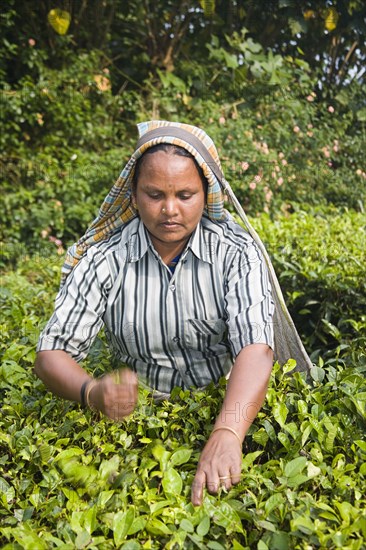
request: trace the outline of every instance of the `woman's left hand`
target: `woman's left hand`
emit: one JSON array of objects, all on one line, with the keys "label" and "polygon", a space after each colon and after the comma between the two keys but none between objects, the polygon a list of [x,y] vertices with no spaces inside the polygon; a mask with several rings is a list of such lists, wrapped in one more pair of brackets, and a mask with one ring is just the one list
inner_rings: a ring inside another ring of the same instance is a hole
[{"label": "woman's left hand", "polygon": [[192,485],[191,500],[194,506],[202,505],[203,491],[205,486],[210,494],[217,494],[220,486],[228,490],[239,482],[241,478],[242,447],[239,442],[236,436],[228,430],[223,429],[212,433],[203,450],[199,461],[197,471]]}]

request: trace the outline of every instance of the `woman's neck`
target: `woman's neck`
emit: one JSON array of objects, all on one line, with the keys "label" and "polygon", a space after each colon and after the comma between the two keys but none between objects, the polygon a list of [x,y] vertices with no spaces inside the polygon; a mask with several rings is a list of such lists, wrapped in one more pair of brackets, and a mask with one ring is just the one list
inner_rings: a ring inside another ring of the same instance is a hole
[{"label": "woman's neck", "polygon": [[184,239],[183,241],[173,242],[163,242],[158,239],[150,234],[150,238],[154,247],[156,251],[160,256],[165,264],[168,265],[174,258],[182,253],[186,246],[189,239]]}]

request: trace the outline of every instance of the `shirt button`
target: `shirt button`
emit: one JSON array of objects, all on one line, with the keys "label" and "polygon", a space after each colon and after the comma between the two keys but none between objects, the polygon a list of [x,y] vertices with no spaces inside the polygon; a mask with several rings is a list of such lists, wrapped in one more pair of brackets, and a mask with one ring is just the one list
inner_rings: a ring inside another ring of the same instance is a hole
[{"label": "shirt button", "polygon": [[169,287],[172,292],[174,292],[176,288],[174,284],[173,285],[169,285],[171,286]]},{"label": "shirt button", "polygon": [[175,342],[179,342],[180,338],[179,340],[179,337],[174,337],[171,339]]}]

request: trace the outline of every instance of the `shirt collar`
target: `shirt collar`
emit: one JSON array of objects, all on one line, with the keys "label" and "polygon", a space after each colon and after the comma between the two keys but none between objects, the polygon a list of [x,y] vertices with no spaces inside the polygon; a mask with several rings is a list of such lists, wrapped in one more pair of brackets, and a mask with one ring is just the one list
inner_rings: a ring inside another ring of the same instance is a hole
[{"label": "shirt collar", "polygon": [[140,218],[135,232],[131,236],[131,237],[128,243],[128,262],[135,262],[141,259],[147,251],[150,246],[151,246],[151,242],[148,236],[147,232]]},{"label": "shirt collar", "polygon": [[207,241],[205,232],[203,231],[202,222],[200,222],[197,226],[190,239],[187,246],[190,248],[197,258],[202,259],[200,260],[213,264],[213,259],[214,251],[215,247],[213,241],[212,243]]},{"label": "shirt collar", "polygon": [[[133,233],[128,243],[128,262],[135,262],[141,259],[150,247],[155,254],[156,254],[147,231],[143,223],[140,218],[136,232]],[[192,234],[187,245],[186,250],[190,248],[196,257],[204,261],[212,264],[214,255],[215,245],[213,242],[208,242],[202,227],[202,223],[200,222]]]}]

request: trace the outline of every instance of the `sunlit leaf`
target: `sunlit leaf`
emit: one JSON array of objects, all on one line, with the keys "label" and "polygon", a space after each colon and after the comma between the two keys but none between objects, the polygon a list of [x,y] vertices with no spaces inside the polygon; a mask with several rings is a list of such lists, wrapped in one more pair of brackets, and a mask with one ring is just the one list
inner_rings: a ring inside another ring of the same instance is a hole
[{"label": "sunlit leaf", "polygon": [[194,531],[194,527],[192,523],[192,522],[185,518],[184,517],[180,523],[180,529],[187,532],[188,533],[193,533]]},{"label": "sunlit leaf", "polygon": [[206,515],[205,515],[199,524],[196,529],[198,536],[199,534],[202,538],[203,537],[209,532],[210,528],[210,518]]},{"label": "sunlit leaf", "polygon": [[71,16],[69,12],[61,9],[56,8],[49,11],[47,18],[49,23],[56,32],[61,35],[65,35],[67,32],[70,25],[71,20]]},{"label": "sunlit leaf", "polygon": [[330,32],[334,30],[337,26],[339,18],[339,15],[337,11],[334,7],[331,7],[326,10],[325,15],[325,28]]},{"label": "sunlit leaf", "polygon": [[215,0],[200,0],[200,4],[204,12],[205,16],[210,17],[214,14],[215,10]]},{"label": "sunlit leaf", "polygon": [[116,546],[119,546],[126,537],[129,530],[130,529],[134,519],[134,510],[131,506],[127,511],[124,512],[120,511],[115,514],[113,520],[113,536]]},{"label": "sunlit leaf", "polygon": [[294,476],[302,472],[306,465],[307,461],[308,460],[304,457],[297,457],[292,460],[285,465],[284,472],[285,476],[289,478]]},{"label": "sunlit leaf", "polygon": [[171,456],[169,462],[171,466],[175,466],[183,464],[187,462],[190,458],[192,454],[192,450],[190,449],[180,448],[182,449],[177,449]]},{"label": "sunlit leaf", "polygon": [[174,468],[170,467],[164,473],[162,484],[165,494],[171,494],[178,495],[181,493],[183,484],[182,480],[178,472]]}]

